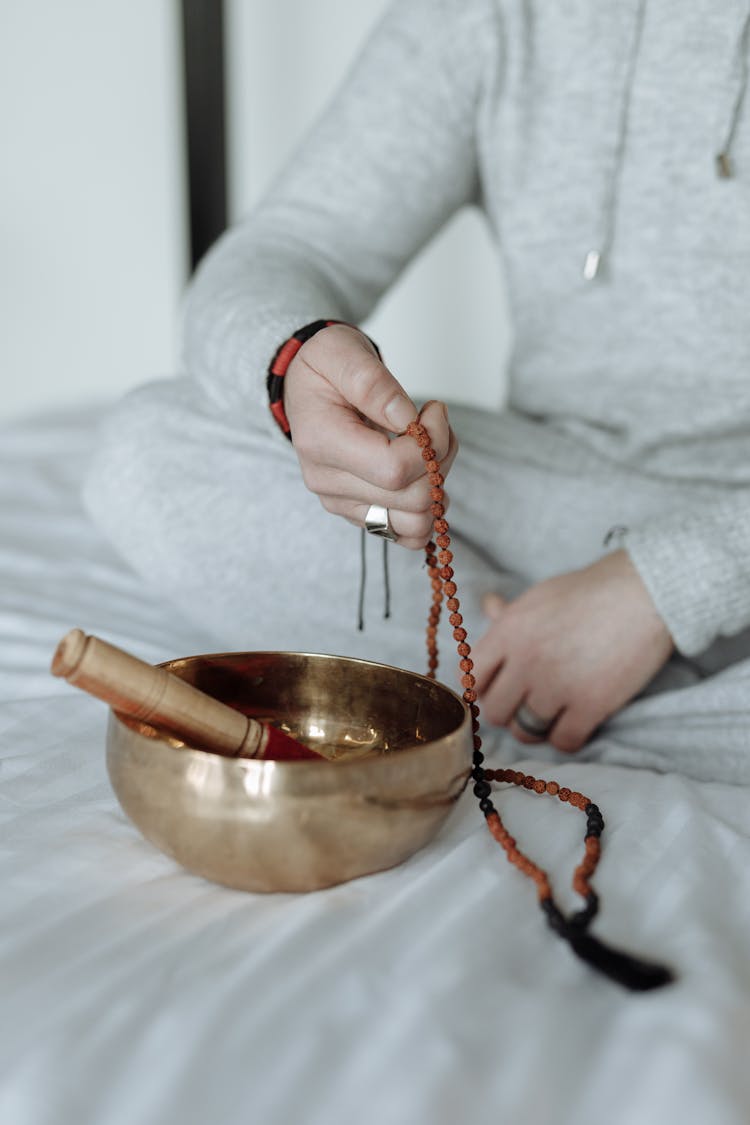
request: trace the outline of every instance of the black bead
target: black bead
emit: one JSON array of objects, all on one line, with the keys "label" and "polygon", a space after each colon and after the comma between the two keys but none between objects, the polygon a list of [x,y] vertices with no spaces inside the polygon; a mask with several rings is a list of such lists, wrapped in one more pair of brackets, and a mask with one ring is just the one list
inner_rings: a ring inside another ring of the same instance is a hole
[{"label": "black bead", "polygon": [[487,798],[483,798],[479,803],[479,807],[482,813],[486,816],[490,815],[491,813],[495,812],[494,806],[491,800]]},{"label": "black bead", "polygon": [[603,830],[605,823],[602,815],[599,809],[593,804],[589,804],[586,809],[587,819],[587,823],[589,827],[598,827],[600,833]]},{"label": "black bead", "polygon": [[474,785],[473,789],[474,795],[478,798],[483,799],[489,797],[492,791],[491,786],[487,781],[481,780]]},{"label": "black bead", "polygon": [[475,750],[473,754],[473,761],[474,765],[481,765],[485,759],[484,754],[479,750]]}]

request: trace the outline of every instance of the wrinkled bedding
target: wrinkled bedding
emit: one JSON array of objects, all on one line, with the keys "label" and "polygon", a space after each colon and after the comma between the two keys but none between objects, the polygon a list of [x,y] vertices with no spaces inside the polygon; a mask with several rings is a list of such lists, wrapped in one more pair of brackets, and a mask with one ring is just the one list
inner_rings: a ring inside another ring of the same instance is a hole
[{"label": "wrinkled bedding", "polygon": [[[0,1121],[8,1125],[236,1125],[482,1124],[619,1125],[745,1125],[750,1118],[750,792],[745,788],[575,761],[535,771],[590,794],[608,821],[596,881],[603,907],[593,930],[615,944],[669,962],[680,978],[667,989],[636,996],[589,972],[549,930],[536,904],[533,886],[506,863],[467,792],[436,841],[399,868],[314,894],[261,896],[231,891],[186,873],[146,842],[124,816],[108,784],[103,753],[106,708],[48,675],[55,642],[73,625],[95,632],[153,661],[210,649],[213,643],[159,602],[103,542],[85,515],[77,495],[99,415],[97,408],[17,422],[0,429]],[[519,844],[550,871],[562,905],[576,904],[569,879],[581,853],[583,819],[572,809],[513,789],[496,800]]]}]

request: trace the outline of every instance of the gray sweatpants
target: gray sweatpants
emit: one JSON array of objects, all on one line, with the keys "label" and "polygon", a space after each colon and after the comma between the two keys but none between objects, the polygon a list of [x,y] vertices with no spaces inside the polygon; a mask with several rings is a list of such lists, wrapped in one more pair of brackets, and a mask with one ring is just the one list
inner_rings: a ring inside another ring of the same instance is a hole
[{"label": "gray sweatpants", "polygon": [[[383,543],[368,536],[365,631],[356,630],[360,574],[360,531],[327,513],[303,484],[293,448],[263,420],[227,416],[195,382],[177,379],[150,384],[129,395],[108,419],[85,486],[85,501],[95,520],[128,561],[184,615],[215,635],[218,649],[291,649],[361,656],[423,672],[425,665],[424,632],[431,590],[421,554],[390,546],[391,618],[384,620]],[[617,544],[603,545],[607,532],[689,502],[691,485],[645,478],[570,446],[570,439],[510,412],[496,414],[454,405],[449,411],[461,448],[447,484],[456,578],[470,640],[486,628],[479,608],[482,595],[492,589],[512,597],[533,582],[589,563]],[[685,773],[698,778],[750,784],[750,635],[747,631],[690,660],[676,654],[644,693],[598,730],[578,758]],[[492,757],[506,763],[530,753],[505,731],[484,731]],[[442,680],[457,686],[455,646],[447,626],[440,634]],[[533,756],[550,762],[563,757],[549,746],[538,746]]]}]

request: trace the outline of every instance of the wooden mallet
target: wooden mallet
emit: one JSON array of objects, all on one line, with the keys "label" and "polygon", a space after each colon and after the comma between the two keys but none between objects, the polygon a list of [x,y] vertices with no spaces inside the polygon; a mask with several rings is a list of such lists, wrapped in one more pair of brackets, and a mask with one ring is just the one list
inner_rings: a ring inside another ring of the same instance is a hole
[{"label": "wooden mallet", "polygon": [[150,665],[95,636],[88,636],[79,629],[72,629],[59,643],[51,664],[52,673],[109,704],[115,711],[149,724],[195,747],[230,757],[273,759],[281,761],[304,760],[326,761],[324,757],[277,728],[247,716],[203,692],[165,669]]}]

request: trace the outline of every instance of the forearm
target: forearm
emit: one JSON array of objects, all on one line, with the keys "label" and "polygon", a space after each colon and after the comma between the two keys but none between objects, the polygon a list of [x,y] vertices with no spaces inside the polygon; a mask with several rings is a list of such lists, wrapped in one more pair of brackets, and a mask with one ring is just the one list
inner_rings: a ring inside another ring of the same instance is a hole
[{"label": "forearm", "polygon": [[317,319],[336,319],[356,323],[365,316],[369,305],[366,291],[346,293],[341,284],[342,276],[284,231],[261,216],[226,235],[206,259],[189,290],[185,306],[183,326],[183,360],[186,371],[197,378],[227,407],[268,414],[264,374],[277,347],[299,327]]},{"label": "forearm", "polygon": [[184,362],[188,373],[210,384],[213,393],[240,404],[263,400],[263,376],[277,345],[303,324],[322,317],[360,323],[413,256],[459,207],[479,199],[475,123],[486,67],[495,47],[492,7],[488,2],[467,8],[455,0],[414,0],[393,4],[353,67],[335,99],[301,145],[253,215],[220,240],[200,267],[187,295],[184,324]]}]

